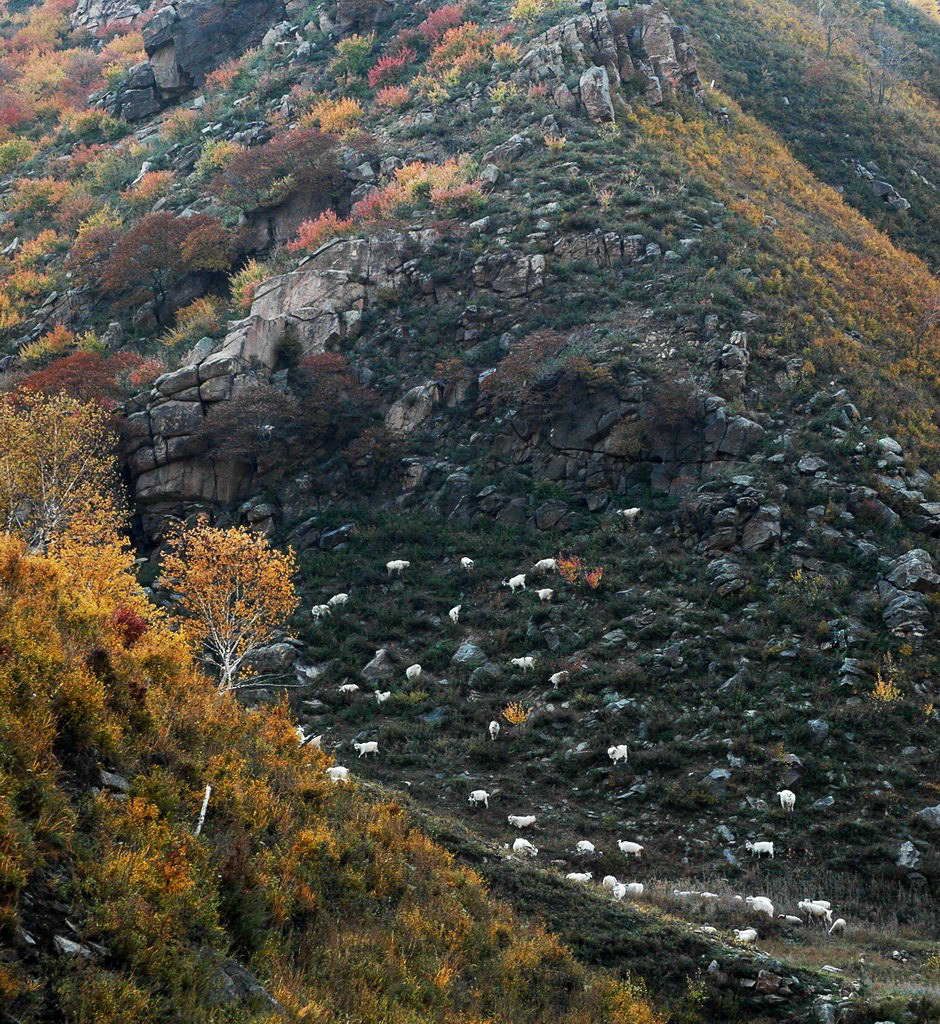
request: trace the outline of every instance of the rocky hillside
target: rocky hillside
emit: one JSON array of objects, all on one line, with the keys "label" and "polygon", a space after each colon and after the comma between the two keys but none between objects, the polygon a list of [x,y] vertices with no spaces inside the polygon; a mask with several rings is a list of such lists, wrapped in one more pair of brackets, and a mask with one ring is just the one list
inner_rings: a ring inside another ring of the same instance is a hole
[{"label": "rocky hillside", "polygon": [[[0,326],[5,390],[64,391],[112,410],[132,509],[140,578],[154,584],[168,524],[207,512],[216,522],[240,522],[299,552],[305,607],[264,667],[279,674],[304,734],[353,768],[353,741],[379,740],[355,773],[404,802],[415,819],[526,917],[542,920],[590,966],[640,978],[676,1019],[937,1020],[940,895],[937,594],[940,593],[940,22],[928,2],[673,0],[670,4],[519,0],[410,7],[379,0],[187,1],[152,9],[122,0],[6,4],[0,105]],[[735,897],[762,894],[797,916],[804,897],[829,899],[846,932],[830,935],[777,918],[758,920]],[[727,964],[733,929],[757,924],[767,974]],[[510,856],[508,815],[534,815],[535,860]],[[608,874],[645,885],[634,912],[613,905],[596,882]],[[275,703],[285,690],[259,686],[246,700]],[[339,592],[350,599],[315,618],[308,611]],[[746,843],[774,841],[774,859],[753,857]],[[563,875],[591,870],[587,894]],[[608,747],[626,744],[629,757],[613,763]],[[490,793],[488,808],[468,802],[476,789]],[[618,839],[643,845],[628,862]]]}]

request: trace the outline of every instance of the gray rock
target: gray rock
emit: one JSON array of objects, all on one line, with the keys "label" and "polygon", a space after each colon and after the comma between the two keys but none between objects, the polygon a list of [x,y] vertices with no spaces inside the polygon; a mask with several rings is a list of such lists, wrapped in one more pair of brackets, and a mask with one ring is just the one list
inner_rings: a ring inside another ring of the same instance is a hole
[{"label": "gray rock", "polygon": [[88,946],[74,941],[66,937],[56,935],[53,940],[54,947],[57,953],[64,956],[79,957],[89,959],[94,955],[92,949]]},{"label": "gray rock", "polygon": [[810,742],[817,745],[825,742],[830,733],[830,726],[825,720],[819,719],[814,719],[807,723],[810,730]]},{"label": "gray rock", "polygon": [[892,562],[890,570],[886,577],[887,581],[900,590],[907,591],[934,592],[940,589],[940,576],[935,571],[931,557],[928,552],[922,549],[913,549]]},{"label": "gray rock", "polygon": [[797,464],[797,468],[800,473],[807,474],[813,474],[826,468],[826,461],[817,456],[808,454],[801,457]]},{"label": "gray rock", "polygon": [[99,778],[101,785],[107,788],[124,793],[129,793],[131,788],[128,780],[123,776],[117,773],[110,772],[103,769],[99,769]]},{"label": "gray rock", "polygon": [[475,667],[485,664],[487,658],[486,654],[481,648],[471,641],[465,640],[460,646],[451,658],[453,664]]},{"label": "gray rock", "polygon": [[389,655],[387,650],[383,648],[376,651],[374,658],[364,666],[360,673],[366,680],[380,680],[389,678],[396,674],[397,670]]},{"label": "gray rock", "polygon": [[923,809],[915,814],[915,818],[920,822],[929,828],[935,830],[940,830],[940,804]]},{"label": "gray rock", "polygon": [[615,120],[614,110],[611,96],[610,81],[606,68],[595,66],[587,68],[582,74],[579,83],[579,92],[581,101],[589,118],[596,122],[611,122]]},{"label": "gray rock", "polygon": [[715,768],[706,775],[702,780],[704,784],[712,786],[723,785],[727,780],[731,778],[731,773],[728,769],[722,768]]},{"label": "gray rock", "polygon": [[811,805],[813,809],[825,809],[834,805],[835,799],[832,795],[828,795],[815,801]]},{"label": "gray rock", "polygon": [[919,853],[913,843],[909,839],[901,844],[899,848],[896,862],[899,867],[909,868],[913,869],[919,865],[921,858]]}]

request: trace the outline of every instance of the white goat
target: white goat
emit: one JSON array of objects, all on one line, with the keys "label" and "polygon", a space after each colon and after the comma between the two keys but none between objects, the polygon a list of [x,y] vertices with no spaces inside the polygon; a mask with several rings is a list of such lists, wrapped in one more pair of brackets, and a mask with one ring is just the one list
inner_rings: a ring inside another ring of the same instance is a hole
[{"label": "white goat", "polygon": [[589,872],[580,873],[576,872],[571,872],[565,875],[567,880],[570,880],[579,883],[586,883],[590,881],[593,873]]},{"label": "white goat", "polygon": [[630,756],[627,744],[617,744],[609,747],[607,751],[608,756],[615,765],[620,761],[626,762]]},{"label": "white goat", "polygon": [[831,935],[839,934],[840,935],[844,934],[847,926],[845,919],[840,917],[835,920],[829,929],[828,934]]},{"label": "white goat", "polygon": [[314,605],[311,609],[311,614],[314,620],[318,622],[321,618],[332,614],[332,610],[329,604],[320,604],[318,605]]},{"label": "white goat", "polygon": [[376,691],[375,694],[376,700],[378,704],[382,704],[390,698],[392,691]]},{"label": "white goat", "polygon": [[406,668],[406,678],[410,681],[414,681],[420,678],[422,674],[422,668],[420,664],[412,664]]},{"label": "white goat", "polygon": [[458,624],[462,605],[458,604],[457,606],[452,607],[448,613],[449,617],[454,625]]},{"label": "white goat", "polygon": [[536,593],[540,601],[544,602],[548,602],[552,600],[554,594],[554,590],[550,588],[544,588],[536,591]]},{"label": "white goat", "polygon": [[326,773],[332,783],[347,783],[349,780],[349,769],[342,766],[333,766],[326,769]]},{"label": "white goat", "polygon": [[766,855],[773,859],[774,857],[774,843],[771,841],[761,841],[754,843],[747,841],[744,846],[752,855],[759,858]]},{"label": "white goat", "polygon": [[562,670],[553,674],[549,678],[549,683],[554,686],[558,686],[566,682],[570,679],[570,672],[566,670]]},{"label": "white goat", "polygon": [[353,746],[360,758],[368,754],[378,754],[379,746],[378,741],[369,741],[365,742],[353,742]]},{"label": "white goat", "polygon": [[405,569],[409,568],[411,563],[407,560],[397,559],[386,562],[386,567],[388,575],[396,574],[401,575]]},{"label": "white goat", "polygon": [[534,824],[536,820],[536,815],[509,815],[507,819],[509,824],[519,829],[527,828]]},{"label": "white goat", "polygon": [[519,589],[526,590],[526,574],[519,574],[506,580],[502,580],[502,585],[509,587],[512,593],[514,593]]},{"label": "white goat", "polygon": [[606,875],[602,880],[602,887],[612,890],[620,884],[615,876],[611,875]]},{"label": "white goat", "polygon": [[352,683],[346,683],[338,686],[338,692],[345,695],[350,695],[359,691],[359,685]]},{"label": "white goat", "polygon": [[488,801],[490,796],[489,792],[483,789],[479,789],[470,792],[468,799],[469,803],[474,806],[478,806],[481,804],[488,809]]},{"label": "white goat", "polygon": [[592,842],[585,840],[579,840],[576,845],[576,852],[579,856],[594,855],[598,852]]},{"label": "white goat", "polygon": [[510,663],[525,672],[534,670],[535,666],[535,658],[532,656],[526,656],[510,659]]},{"label": "white goat", "polygon": [[757,929],[749,928],[747,929],[735,929],[734,934],[735,940],[741,943],[748,944],[757,940],[758,936]]},{"label": "white goat", "polygon": [[611,890],[612,895],[615,900],[622,901],[625,895],[626,895],[627,889],[626,885],[618,882]]},{"label": "white goat", "polygon": [[802,926],[804,923],[800,917],[794,915],[782,914],[778,916],[778,920],[782,920],[784,923],[795,926]]},{"label": "white goat", "polygon": [[632,508],[616,510],[614,514],[622,518],[627,525],[634,525],[641,512],[640,508],[635,507]]},{"label": "white goat", "polygon": [[748,896],[745,901],[750,907],[753,912],[766,914],[772,920],[774,916],[774,908],[773,904],[769,898],[761,896]]},{"label": "white goat", "polygon": [[786,812],[793,812],[796,801],[796,795],[790,789],[784,789],[776,793],[781,807]]},{"label": "white goat", "polygon": [[514,840],[512,847],[513,853],[522,853],[532,857],[538,856],[538,849],[529,841],[521,837]]},{"label": "white goat", "polygon": [[705,935],[718,935],[718,929],[712,926],[702,926],[695,929],[697,933]]},{"label": "white goat", "polygon": [[338,593],[330,598],[327,603],[331,607],[336,607],[345,605],[349,599],[349,593]]},{"label": "white goat", "polygon": [[488,727],[488,731],[491,741],[495,741],[500,733],[500,723],[495,720],[491,720]]},{"label": "white goat", "polygon": [[466,556],[460,558],[460,563],[461,567],[468,572],[473,570],[475,565],[474,560]]},{"label": "white goat", "polygon": [[626,885],[626,893],[632,896],[641,896],[644,892],[644,883],[632,882]]},{"label": "white goat", "polygon": [[557,569],[557,561],[553,558],[546,558],[540,560],[535,563],[531,571],[535,573],[549,572]]},{"label": "white goat", "polygon": [[625,855],[633,855],[636,859],[640,857],[644,849],[645,848],[641,845],[631,841],[618,840],[618,846],[621,852]]},{"label": "white goat", "polygon": [[310,745],[315,747],[318,749],[322,749],[321,745],[323,734],[319,734],[315,736],[311,735],[305,735],[301,727],[297,727],[298,738],[300,742],[300,746]]}]

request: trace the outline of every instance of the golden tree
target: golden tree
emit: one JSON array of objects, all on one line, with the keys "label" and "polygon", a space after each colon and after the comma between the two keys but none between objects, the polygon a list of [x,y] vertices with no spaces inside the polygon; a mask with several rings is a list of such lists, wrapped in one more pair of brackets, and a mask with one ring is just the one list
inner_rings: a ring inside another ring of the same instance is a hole
[{"label": "golden tree", "polygon": [[0,404],[0,529],[21,537],[31,552],[44,551],[52,540],[63,533],[75,518],[92,516],[109,525],[118,520],[117,477],[115,469],[115,443],[106,412],[94,403],[84,403],[64,394],[50,396],[24,390],[6,397]]},{"label": "golden tree", "polygon": [[178,529],[170,538],[169,550],[163,560],[161,583],[179,594],[183,631],[192,644],[202,651],[203,658],[218,674],[220,691],[236,690],[257,681],[250,667],[250,658],[273,639],[298,602],[292,579],[296,566],[293,552],[272,548],[264,537],[243,528],[216,528],[201,519],[194,527]]}]

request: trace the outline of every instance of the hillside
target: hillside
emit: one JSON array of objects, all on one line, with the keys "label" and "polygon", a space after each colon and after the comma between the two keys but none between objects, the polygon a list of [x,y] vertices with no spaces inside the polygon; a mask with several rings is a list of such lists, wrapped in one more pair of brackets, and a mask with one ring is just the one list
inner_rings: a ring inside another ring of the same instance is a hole
[{"label": "hillside", "polygon": [[[234,961],[297,1019],[497,1021],[766,1020],[915,1024],[940,1018],[938,657],[940,253],[940,25],[934,5],[893,0],[677,0],[652,4],[523,0],[409,7],[379,0],[188,1],[151,9],[121,0],[4,4],[0,139],[0,316],[4,391],[65,393],[104,409],[117,438],[148,632],[126,651],[98,608],[66,629],[16,596],[7,647],[85,678],[73,646],[110,652],[86,735],[13,703],[5,713],[23,746],[5,772],[21,788],[31,742],[57,752],[46,798],[64,817],[29,885],[13,852],[14,908],[43,955],[24,955],[13,1020],[240,1019],[245,1004],[212,1010],[220,963]],[[162,619],[180,604],[161,574],[173,524],[204,512],[219,524],[245,524],[298,555],[301,609],[258,661],[269,680],[217,702]],[[150,956],[105,905],[138,897],[106,893],[114,834],[144,843],[161,861],[184,857],[188,897],[145,913],[164,938],[186,931],[182,955]],[[66,916],[93,962],[89,989],[47,956]],[[843,935],[789,920],[808,897],[829,899]],[[92,795],[99,764],[130,779],[130,801]],[[8,556],[42,578],[50,608],[65,600],[55,565]],[[642,896],[618,904],[598,882],[607,875],[644,884]],[[118,691],[157,671],[141,697],[108,707],[109,672]],[[189,836],[206,782],[216,792],[204,839]],[[330,757],[361,780],[350,791],[322,781]],[[16,832],[37,827],[16,800],[5,814]],[[759,893],[774,901],[770,920],[738,904]],[[755,925],[757,953],[742,952],[733,931]],[[509,848],[522,835],[539,849],[532,859]],[[142,1016],[116,1016],[126,989]],[[773,858],[754,857],[747,844],[774,841]],[[531,814],[535,826],[517,833],[506,816]],[[617,840],[642,844],[642,857],[627,859]],[[353,744],[371,740],[379,754],[359,758]],[[323,747],[297,746],[294,724]],[[563,876],[591,871],[586,888]]]}]

